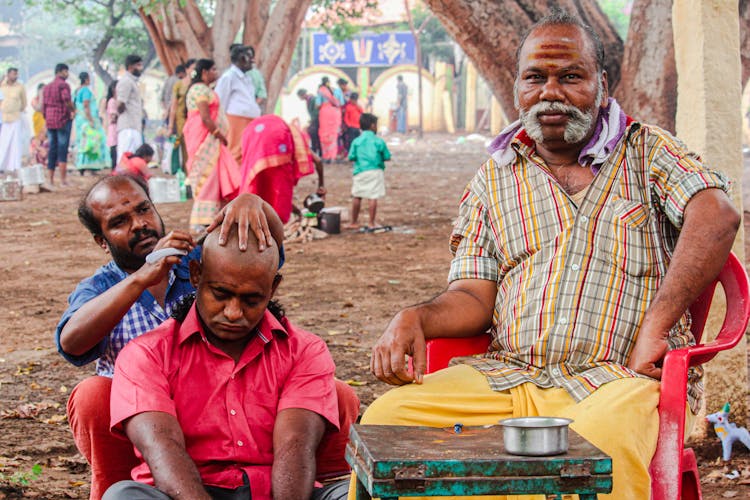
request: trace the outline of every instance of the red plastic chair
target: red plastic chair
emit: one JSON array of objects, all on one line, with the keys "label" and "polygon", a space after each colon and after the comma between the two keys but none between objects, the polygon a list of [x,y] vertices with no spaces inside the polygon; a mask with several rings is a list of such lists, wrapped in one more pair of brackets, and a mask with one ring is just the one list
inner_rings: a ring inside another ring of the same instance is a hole
[{"label": "red plastic chair", "polygon": [[[693,450],[683,446],[687,392],[687,368],[709,362],[718,352],[735,347],[744,334],[750,315],[750,290],[747,274],[743,265],[735,255],[731,253],[716,281],[705,289],[695,302],[689,307],[692,317],[692,331],[698,345],[671,351],[666,355],[663,365],[659,407],[660,427],[657,448],[650,467],[653,500],[702,499],[697,464]],[[427,342],[426,373],[430,373],[446,367],[452,358],[485,352],[490,342],[490,336],[485,334],[473,337],[432,339]],[[722,326],[715,340],[706,344],[700,342],[717,282],[722,284],[726,298],[726,315]]]}]

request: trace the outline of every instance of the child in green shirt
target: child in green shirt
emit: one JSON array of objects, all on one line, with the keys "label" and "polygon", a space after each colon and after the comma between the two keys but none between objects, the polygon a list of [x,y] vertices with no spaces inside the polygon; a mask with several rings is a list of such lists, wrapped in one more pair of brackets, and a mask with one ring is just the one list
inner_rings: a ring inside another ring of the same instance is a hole
[{"label": "child in green shirt", "polygon": [[359,229],[358,220],[362,199],[368,199],[369,225],[364,227],[364,231],[376,231],[382,228],[376,224],[377,200],[385,196],[385,184],[384,177],[385,161],[391,160],[391,155],[384,141],[376,135],[377,129],[377,117],[368,113],[363,113],[360,118],[361,135],[351,142],[348,159],[354,162],[352,190],[353,200],[352,204],[351,221],[347,227],[351,229]]}]

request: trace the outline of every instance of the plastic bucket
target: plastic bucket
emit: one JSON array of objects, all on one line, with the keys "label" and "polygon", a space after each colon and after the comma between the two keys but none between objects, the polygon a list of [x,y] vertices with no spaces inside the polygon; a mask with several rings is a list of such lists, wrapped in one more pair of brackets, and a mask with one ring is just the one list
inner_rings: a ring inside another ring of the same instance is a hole
[{"label": "plastic bucket", "polygon": [[329,234],[339,234],[341,230],[340,228],[341,214],[339,210],[323,209],[318,213],[318,228]]}]

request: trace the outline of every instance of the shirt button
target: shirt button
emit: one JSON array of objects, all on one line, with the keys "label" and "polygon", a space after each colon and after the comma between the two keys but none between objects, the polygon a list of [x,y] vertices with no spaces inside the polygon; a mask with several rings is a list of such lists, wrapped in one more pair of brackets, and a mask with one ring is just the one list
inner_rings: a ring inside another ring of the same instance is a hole
[{"label": "shirt button", "polygon": [[580,218],[581,222],[585,222],[584,223],[588,222],[588,217],[586,216],[581,216]]},{"label": "shirt button", "polygon": [[243,441],[239,440],[237,441],[237,445],[241,447],[242,446],[244,445]]},{"label": "shirt button", "polygon": [[561,370],[558,368],[553,368],[552,370],[552,374],[556,376],[560,376],[561,374]]},{"label": "shirt button", "polygon": [[559,319],[559,323],[563,325],[565,325],[567,322],[567,318],[563,317]]},{"label": "shirt button", "polygon": [[571,267],[572,270],[575,271],[579,270],[580,268],[581,267],[577,264],[573,264]]},{"label": "shirt button", "polygon": [[236,412],[233,408],[232,410],[231,408],[230,413],[232,416],[236,415]]}]

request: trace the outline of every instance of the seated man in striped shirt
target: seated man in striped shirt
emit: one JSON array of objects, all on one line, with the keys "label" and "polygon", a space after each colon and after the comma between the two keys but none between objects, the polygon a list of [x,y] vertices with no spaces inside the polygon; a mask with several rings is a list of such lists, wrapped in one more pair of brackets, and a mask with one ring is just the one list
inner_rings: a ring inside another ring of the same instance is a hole
[{"label": "seated man in striped shirt", "polygon": [[[448,288],[434,299],[398,312],[372,351],[371,369],[378,378],[400,387],[379,398],[363,416],[362,423],[441,426],[495,424],[501,418],[541,415],[573,418],[575,430],[613,458],[614,485],[611,499],[650,498],[649,466],[657,443],[660,362],[668,350],[694,343],[686,309],[719,272],[729,252],[741,219],[726,194],[729,182],[723,174],[709,169],[679,141],[658,127],[642,124],[624,114],[608,92],[602,45],[596,34],[577,19],[561,12],[542,20],[529,31],[519,48],[515,95],[520,119],[498,135],[489,148],[491,156],[469,183],[459,205],[459,214],[451,239],[452,260]],[[487,353],[424,377],[426,338],[475,336],[489,330],[493,339]],[[695,413],[703,395],[698,370],[689,380],[689,407]],[[406,354],[414,357],[413,376],[403,365]]]}]

